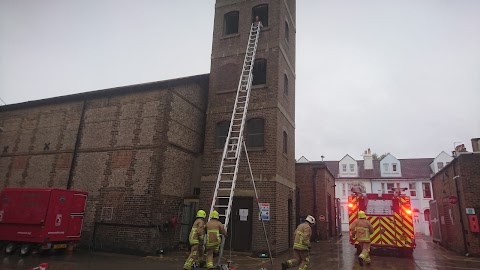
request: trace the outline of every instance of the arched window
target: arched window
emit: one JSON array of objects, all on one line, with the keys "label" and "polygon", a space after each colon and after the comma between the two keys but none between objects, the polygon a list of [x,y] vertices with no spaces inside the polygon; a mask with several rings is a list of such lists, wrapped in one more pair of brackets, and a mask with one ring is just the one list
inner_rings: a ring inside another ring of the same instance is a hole
[{"label": "arched window", "polygon": [[237,11],[233,11],[226,13],[224,16],[224,35],[227,35],[234,34],[238,33],[239,25],[239,12]]},{"label": "arched window", "polygon": [[253,72],[253,78],[252,85],[255,85],[266,84],[267,64],[267,63],[266,59],[256,59],[254,63]]},{"label": "arched window", "polygon": [[288,96],[288,85],[289,81],[288,78],[286,74],[284,74],[284,95]]},{"label": "arched window", "polygon": [[261,5],[260,5],[253,7],[252,12],[252,24],[255,20],[256,16],[258,16],[264,27],[267,27],[268,25],[268,6],[267,4],[263,4]]},{"label": "arched window", "polygon": [[286,132],[284,130],[283,135],[283,153],[287,154],[288,150],[288,144],[287,146],[288,141],[288,137]]},{"label": "arched window", "polygon": [[228,135],[229,125],[230,123],[226,121],[224,121],[217,123],[216,128],[215,148],[220,149],[221,149],[224,147],[226,139]]},{"label": "arched window", "polygon": [[285,22],[285,39],[288,45],[289,41],[289,26],[287,22]]},{"label": "arched window", "polygon": [[246,131],[247,133],[246,139],[246,143],[247,147],[263,147],[264,145],[264,129],[265,124],[264,123],[264,119],[258,118],[252,118],[247,121]]}]

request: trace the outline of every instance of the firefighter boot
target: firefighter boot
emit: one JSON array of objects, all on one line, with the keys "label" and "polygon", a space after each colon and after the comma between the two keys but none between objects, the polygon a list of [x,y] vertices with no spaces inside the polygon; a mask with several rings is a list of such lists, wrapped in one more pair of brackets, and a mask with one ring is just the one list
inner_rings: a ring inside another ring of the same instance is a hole
[{"label": "firefighter boot", "polygon": [[362,255],[358,256],[358,261],[360,266],[363,266],[364,262],[364,260],[362,256],[360,256]]},{"label": "firefighter boot", "polygon": [[282,262],[281,264],[282,270],[287,270],[288,269],[288,265],[287,262]]}]

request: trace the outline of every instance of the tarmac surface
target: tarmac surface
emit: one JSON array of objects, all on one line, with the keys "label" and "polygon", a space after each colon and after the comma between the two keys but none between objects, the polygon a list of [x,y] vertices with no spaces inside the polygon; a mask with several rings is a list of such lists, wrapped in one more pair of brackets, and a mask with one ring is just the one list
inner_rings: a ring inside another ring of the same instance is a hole
[{"label": "tarmac surface", "polygon": [[[371,265],[362,267],[358,264],[355,253],[355,248],[349,244],[347,236],[336,240],[313,243],[311,253],[309,270],[326,269],[369,269],[373,270],[388,269],[420,269],[424,270],[437,269],[480,269],[480,258],[465,257],[446,250],[431,241],[430,237],[417,237],[417,247],[411,257],[404,257],[393,252],[382,250],[375,250],[371,252],[372,261]],[[50,265],[46,270],[95,270],[100,269],[111,270],[144,270],[170,270],[183,269],[183,264],[189,254],[185,251],[173,252],[161,257],[155,256],[142,257],[130,255],[96,252],[91,252],[76,250],[72,255],[62,255],[42,256],[34,254],[24,258],[17,255],[8,256],[0,254],[0,269],[10,270],[17,269],[26,269],[37,266],[40,262],[46,262]],[[273,259],[274,265],[270,265],[270,260],[253,257],[245,253],[232,253],[226,250],[224,258],[231,259],[233,268],[240,270],[258,270],[263,268],[270,270],[281,270],[280,263],[290,257],[292,253],[290,250]]]}]

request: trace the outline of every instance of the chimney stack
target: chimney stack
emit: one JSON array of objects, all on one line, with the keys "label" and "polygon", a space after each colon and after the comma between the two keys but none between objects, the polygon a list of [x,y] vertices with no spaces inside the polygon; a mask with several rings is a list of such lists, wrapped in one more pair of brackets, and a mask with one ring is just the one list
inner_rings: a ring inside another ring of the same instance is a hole
[{"label": "chimney stack", "polygon": [[363,156],[364,160],[364,169],[367,170],[373,170],[373,157],[370,148],[368,148],[367,152],[366,150]]},{"label": "chimney stack", "polygon": [[472,152],[480,152],[480,138],[473,138],[471,139],[472,145]]}]

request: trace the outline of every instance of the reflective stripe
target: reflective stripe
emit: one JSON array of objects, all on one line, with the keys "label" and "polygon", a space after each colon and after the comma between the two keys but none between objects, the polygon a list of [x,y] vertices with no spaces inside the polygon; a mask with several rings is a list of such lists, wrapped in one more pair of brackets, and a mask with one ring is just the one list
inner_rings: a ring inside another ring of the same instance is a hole
[{"label": "reflective stripe", "polygon": [[294,243],[294,248],[301,250],[308,250],[308,247],[304,242],[303,232],[297,231],[296,230],[296,234],[299,235],[299,241]]}]

